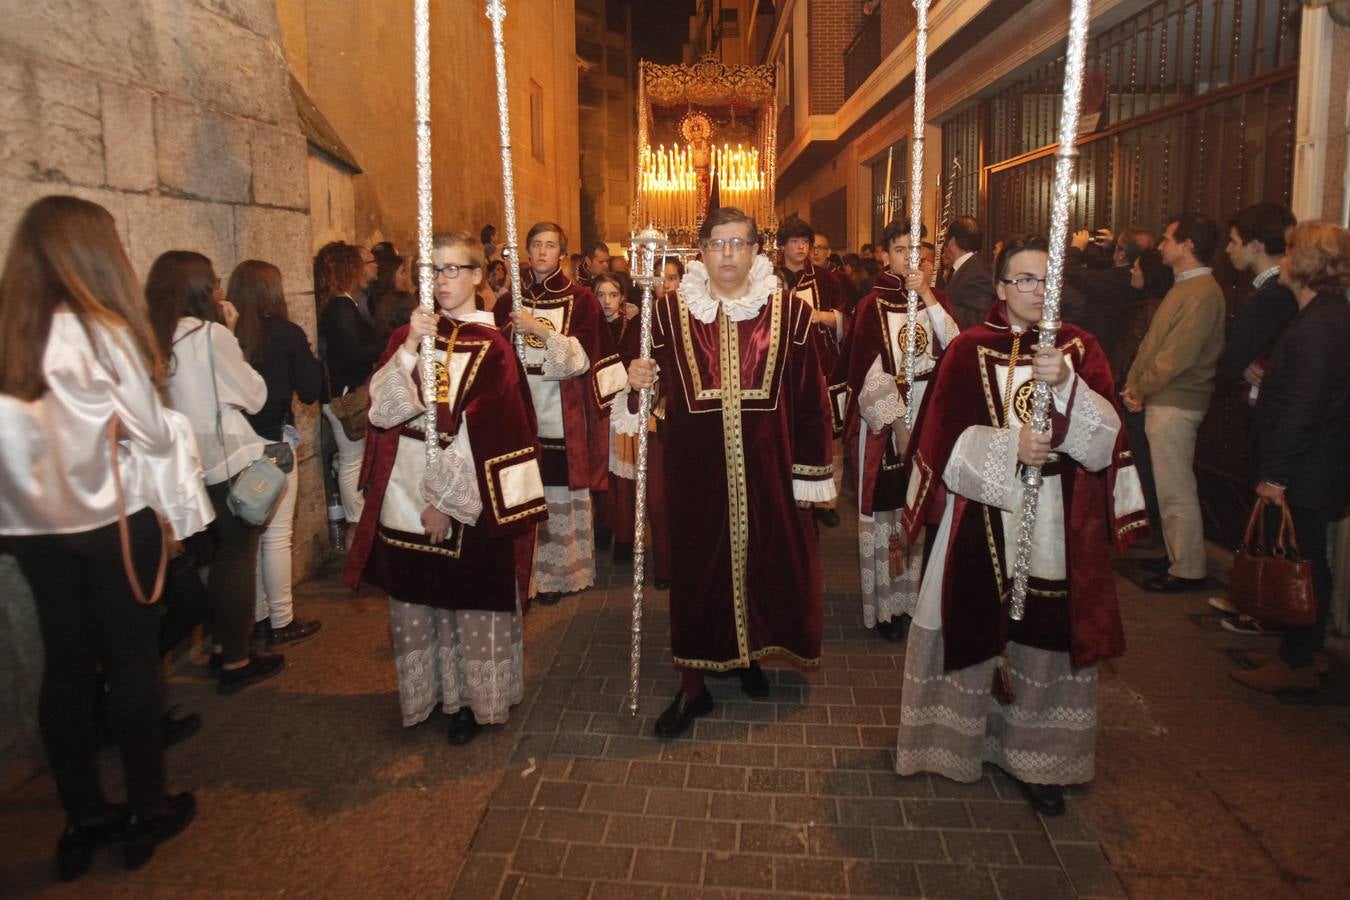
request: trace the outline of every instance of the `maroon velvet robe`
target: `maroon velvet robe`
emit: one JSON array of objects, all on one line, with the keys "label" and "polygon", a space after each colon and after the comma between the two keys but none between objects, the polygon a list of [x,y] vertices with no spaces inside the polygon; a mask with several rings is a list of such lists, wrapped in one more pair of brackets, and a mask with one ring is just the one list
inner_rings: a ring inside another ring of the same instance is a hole
[{"label": "maroon velvet robe", "polygon": [[840,344],[838,336],[846,333],[850,305],[848,293],[835,275],[826,268],[817,268],[807,258],[794,286],[790,290],[790,295],[803,301],[809,306],[821,310],[832,310],[844,317],[843,328],[838,331],[831,325],[820,324],[812,326],[818,357],[824,373],[828,376],[833,372],[840,356]]},{"label": "maroon velvet robe", "polygon": [[[777,651],[809,666],[818,663],[822,626],[821,569],[812,511],[795,506],[793,479],[818,481],[832,478],[831,426],[826,391],[806,304],[779,292],[751,319],[737,323],[722,314],[710,324],[699,323],[675,293],[653,303],[653,354],[661,374],[658,386],[667,402],[663,436],[664,474],[672,535],[671,641],[675,665],[723,672]],[[629,409],[636,410],[637,396],[632,394]]]},{"label": "maroon velvet robe", "polygon": [[[605,324],[602,307],[591,291],[572,282],[559,270],[541,281],[527,268],[523,276],[524,310],[561,310],[564,324],[561,333],[579,340],[590,362],[590,368],[583,376],[565,379],[560,385],[564,435],[562,439],[541,437],[542,454],[541,463],[545,486],[565,486],[573,490],[604,491],[607,485],[608,459],[608,425],[604,415],[624,382],[621,370],[611,379],[605,374],[614,374],[612,367],[622,368],[615,345]],[[499,304],[494,309],[494,317],[508,340],[513,340],[513,329],[510,322],[511,304]],[[541,376],[540,366],[528,365],[529,376]],[[600,387],[612,380],[618,386]]]},{"label": "maroon velvet robe", "polygon": [[[402,437],[424,441],[420,418],[400,427],[384,429],[369,426],[361,485],[367,499],[346,564],[344,579],[355,590],[363,579],[381,587],[396,600],[443,609],[465,609],[507,612],[516,610],[517,588],[524,598],[533,552],[535,526],[548,517],[543,497],[514,505],[502,480],[504,470],[539,457],[535,416],[523,369],[512,346],[490,325],[468,322],[455,324],[441,317],[436,349],[446,352],[453,332],[455,357],[469,357],[455,397],[441,396],[437,411],[443,448],[465,420],[483,509],[476,524],[468,526],[454,519],[445,541],[433,546],[425,533],[397,532],[380,523],[381,509]],[[393,333],[377,369],[398,352],[409,332],[406,324]],[[414,384],[421,385],[420,365],[413,372]]]},{"label": "maroon velvet robe", "polygon": [[[834,371],[830,389],[836,429],[843,432],[843,444],[849,470],[861,473],[862,485],[858,499],[860,514],[871,516],[875,510],[891,511],[904,507],[906,483],[901,458],[895,447],[890,425],[875,434],[868,431],[862,460],[857,459],[858,437],[862,424],[857,399],[873,361],[880,356],[884,371],[894,376],[903,368],[903,357],[897,360],[884,316],[888,310],[904,314],[907,309],[907,294],[900,279],[889,272],[878,274],[873,291],[860,300],[854,312],[842,353]],[[918,341],[926,345],[938,361],[944,351],[929,333]],[[951,315],[945,292],[933,289],[939,305]],[[933,371],[918,376],[918,382],[931,380]]]},{"label": "maroon velvet robe", "polygon": [[[1133,466],[1122,427],[1111,464],[1103,472],[1089,472],[1065,454],[1058,463],[1063,487],[1067,582],[1029,583],[1025,617],[1020,623],[1009,620],[1005,605],[1011,581],[1005,578],[1001,560],[1015,551],[1011,536],[1005,536],[998,511],[969,498],[956,495],[942,587],[942,615],[946,670],[962,669],[1000,654],[1009,640],[1041,649],[1070,653],[1074,666],[1082,667],[1124,653],[1124,636],[1107,542],[1113,540],[1123,550],[1147,528],[1146,512],[1114,513],[1115,480]],[[911,498],[901,519],[912,540],[921,528],[940,523],[948,496],[942,477],[958,438],[971,425],[1001,426],[1005,420],[1004,401],[994,365],[1008,362],[1013,340],[1003,301],[997,301],[984,324],[961,332],[947,349],[919,415],[906,469]],[[1091,334],[1065,322],[1058,331],[1057,346],[1070,354],[1074,371],[1097,393],[1110,400],[1116,396],[1107,358]],[[1033,327],[1022,334],[1016,365],[1030,366],[1039,331]],[[1052,448],[1063,442],[1067,421],[1052,408]]]}]

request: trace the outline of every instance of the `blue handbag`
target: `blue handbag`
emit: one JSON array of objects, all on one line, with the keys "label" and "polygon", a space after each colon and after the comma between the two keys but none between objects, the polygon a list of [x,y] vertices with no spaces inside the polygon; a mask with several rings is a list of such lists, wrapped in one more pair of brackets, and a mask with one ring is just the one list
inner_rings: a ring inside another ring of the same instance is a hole
[{"label": "blue handbag", "polygon": [[[226,504],[231,513],[247,524],[257,526],[266,524],[286,487],[286,472],[265,450],[264,454],[247,465],[232,481]],[[228,463],[228,454],[224,439],[214,363],[212,336],[208,332],[207,339],[213,394],[215,398],[215,421],[217,436],[225,460],[227,479],[231,478]],[[282,443],[286,457],[290,457],[290,445]]]}]

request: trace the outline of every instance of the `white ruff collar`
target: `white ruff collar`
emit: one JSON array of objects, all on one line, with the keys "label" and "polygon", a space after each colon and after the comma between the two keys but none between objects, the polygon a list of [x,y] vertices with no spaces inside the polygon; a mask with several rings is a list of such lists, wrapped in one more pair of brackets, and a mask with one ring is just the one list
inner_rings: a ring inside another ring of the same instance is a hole
[{"label": "white ruff collar", "polygon": [[746,295],[734,299],[712,295],[709,275],[704,263],[700,261],[689,262],[686,273],[680,284],[678,294],[695,318],[701,323],[708,324],[715,320],[721,308],[732,321],[739,322],[754,318],[779,288],[778,279],[768,258],[762,254],[756,256],[749,273],[750,289]]}]

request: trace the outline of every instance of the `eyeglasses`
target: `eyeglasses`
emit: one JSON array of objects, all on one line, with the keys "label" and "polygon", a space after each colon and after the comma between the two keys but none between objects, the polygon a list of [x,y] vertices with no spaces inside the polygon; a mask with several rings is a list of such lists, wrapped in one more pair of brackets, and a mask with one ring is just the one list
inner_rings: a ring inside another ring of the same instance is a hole
[{"label": "eyeglasses", "polygon": [[705,240],[703,245],[706,250],[713,252],[721,253],[729,249],[733,254],[738,254],[753,246],[752,242],[739,238],[727,239],[718,238]]},{"label": "eyeglasses", "polygon": [[1022,275],[1012,279],[999,279],[1002,283],[1015,286],[1016,290],[1021,293],[1033,293],[1036,289],[1038,285],[1043,287],[1047,284],[1047,279],[1043,277],[1039,278],[1028,275]]},{"label": "eyeglasses", "polygon": [[459,277],[461,270],[470,269],[477,269],[481,267],[476,264],[471,263],[469,264],[449,264],[432,267],[433,279],[444,275],[451,279],[455,279]]}]

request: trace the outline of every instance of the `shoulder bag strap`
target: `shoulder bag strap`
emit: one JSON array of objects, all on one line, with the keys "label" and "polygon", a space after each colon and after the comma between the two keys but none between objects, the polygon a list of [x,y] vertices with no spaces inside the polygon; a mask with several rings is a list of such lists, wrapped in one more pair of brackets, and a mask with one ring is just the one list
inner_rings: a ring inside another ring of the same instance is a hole
[{"label": "shoulder bag strap", "polygon": [[111,462],[112,477],[114,482],[118,507],[118,526],[124,570],[135,600],[142,605],[153,605],[160,599],[164,587],[169,551],[168,544],[164,534],[164,523],[155,512],[161,540],[161,550],[154,583],[150,597],[146,597],[136,572],[131,550],[131,541],[123,486],[121,478],[118,441],[116,436],[120,421],[114,413],[108,425],[108,439]]},{"label": "shoulder bag strap", "polygon": [[208,322],[204,327],[208,345],[208,359],[210,367],[210,377],[214,401],[215,426],[217,438],[222,450],[222,459],[227,475],[226,482],[232,477],[228,460],[229,455],[224,439],[221,413],[214,362],[212,324]]}]

